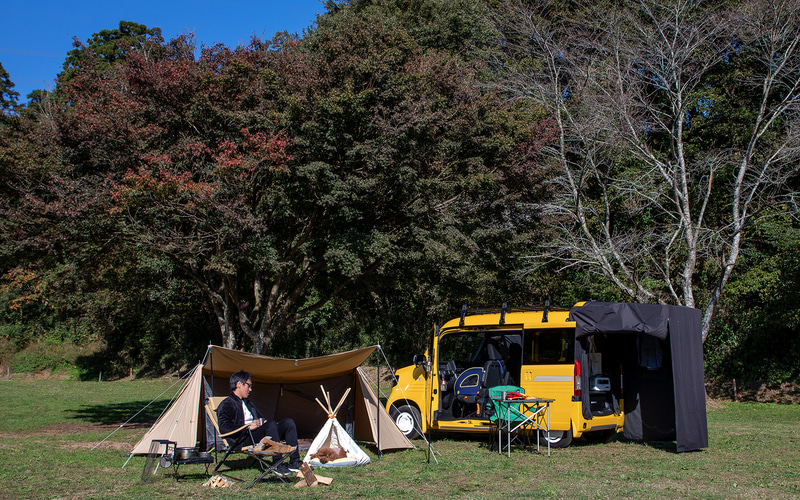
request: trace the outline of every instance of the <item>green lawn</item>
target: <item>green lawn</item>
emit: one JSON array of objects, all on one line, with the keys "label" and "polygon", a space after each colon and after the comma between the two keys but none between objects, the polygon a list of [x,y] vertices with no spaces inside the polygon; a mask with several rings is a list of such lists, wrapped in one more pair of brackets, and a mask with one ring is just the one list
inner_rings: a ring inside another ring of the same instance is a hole
[{"label": "green lawn", "polygon": [[[172,478],[173,469],[159,470],[148,485],[139,482],[145,458],[135,456],[123,470],[127,454],[147,428],[141,422],[154,420],[177,389],[176,385],[130,423],[93,450],[91,449],[170,386],[172,381],[89,382],[27,381],[0,381],[5,406],[0,413],[0,498],[128,498],[132,499],[217,497],[354,498],[586,498],[800,498],[800,405],[726,403],[708,411],[710,446],[706,451],[676,454],[674,443],[643,444],[619,441],[594,446],[578,442],[566,449],[554,450],[551,457],[514,449],[511,459],[488,451],[483,439],[434,436],[438,462],[428,461],[425,441],[416,441],[420,449],[386,454],[380,459],[368,443],[362,446],[374,461],[366,467],[317,471],[335,479],[330,487],[298,490],[272,479],[244,491],[244,483],[234,483],[233,488],[211,489],[201,486],[207,480],[202,465],[181,466],[179,483]],[[255,476],[254,469],[242,469],[231,474],[244,480]]]}]

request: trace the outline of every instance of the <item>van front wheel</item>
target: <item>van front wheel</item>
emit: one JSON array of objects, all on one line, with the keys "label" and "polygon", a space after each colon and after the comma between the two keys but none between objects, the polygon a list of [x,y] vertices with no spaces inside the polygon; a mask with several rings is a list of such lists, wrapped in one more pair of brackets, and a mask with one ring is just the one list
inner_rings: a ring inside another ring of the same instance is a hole
[{"label": "van front wheel", "polygon": [[540,431],[540,445],[547,446],[548,440],[551,448],[563,448],[568,446],[572,443],[573,436],[571,428],[566,431],[559,431],[555,430],[547,431]]},{"label": "van front wheel", "polygon": [[405,405],[392,410],[392,418],[400,430],[407,438],[412,439],[420,437],[421,433],[421,418],[419,410],[413,406]]}]

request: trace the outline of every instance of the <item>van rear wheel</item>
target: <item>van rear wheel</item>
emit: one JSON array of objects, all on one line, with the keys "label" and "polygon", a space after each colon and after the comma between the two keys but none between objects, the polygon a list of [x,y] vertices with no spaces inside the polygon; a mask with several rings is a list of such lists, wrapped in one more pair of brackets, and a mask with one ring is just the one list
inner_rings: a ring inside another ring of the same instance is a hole
[{"label": "van rear wheel", "polygon": [[392,418],[402,433],[409,439],[414,439],[421,436],[421,418],[419,410],[413,406],[403,405],[393,410],[392,414]]},{"label": "van rear wheel", "polygon": [[563,448],[568,446],[572,443],[573,436],[571,428],[566,431],[549,430],[551,431],[541,431],[539,437],[541,445],[547,446],[548,441],[551,448]]}]

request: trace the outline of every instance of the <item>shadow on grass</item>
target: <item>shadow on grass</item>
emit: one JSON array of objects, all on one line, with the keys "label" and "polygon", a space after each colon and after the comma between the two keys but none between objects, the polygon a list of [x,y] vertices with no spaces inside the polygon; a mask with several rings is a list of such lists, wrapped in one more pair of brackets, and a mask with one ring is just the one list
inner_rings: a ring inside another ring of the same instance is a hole
[{"label": "shadow on grass", "polygon": [[648,442],[640,442],[643,444],[652,448],[660,450],[674,454],[677,454],[677,446],[676,442],[656,441],[652,441]]},{"label": "shadow on grass", "polygon": [[[638,444],[673,454],[677,454],[677,444],[673,441],[638,441],[627,439],[620,432],[607,442],[591,442],[583,437],[574,439],[569,446],[575,448],[601,446],[606,446],[610,443],[616,442],[625,443]],[[458,442],[462,441],[475,443],[482,448],[486,448],[491,450],[493,445],[496,445],[488,434],[476,433],[432,433],[431,438],[432,443],[435,448],[437,440]],[[532,437],[531,445],[535,447],[535,437]]]},{"label": "shadow on grass", "polygon": [[607,443],[592,443],[583,438],[579,438],[572,442],[571,446],[579,447],[588,446],[608,446],[609,443],[617,442],[622,443],[636,444],[670,453],[678,454],[678,444],[674,441],[637,441],[633,439],[629,439],[621,434],[617,434],[612,440]]},{"label": "shadow on grass", "polygon": [[63,410],[72,419],[84,422],[95,423],[107,425],[120,424],[130,421],[131,424],[151,426],[162,413],[170,400],[156,401],[149,401],[141,400],[127,402],[110,404],[85,404],[73,409]]}]

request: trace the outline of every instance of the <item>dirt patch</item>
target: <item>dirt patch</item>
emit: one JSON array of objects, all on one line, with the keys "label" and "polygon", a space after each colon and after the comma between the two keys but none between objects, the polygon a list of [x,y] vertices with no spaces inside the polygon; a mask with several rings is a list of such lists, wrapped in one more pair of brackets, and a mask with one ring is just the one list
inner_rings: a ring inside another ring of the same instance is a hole
[{"label": "dirt patch", "polygon": [[99,444],[90,442],[71,443],[58,446],[60,449],[73,450],[89,450],[96,449],[124,451],[131,451],[134,445],[132,443],[109,441],[105,441]]},{"label": "dirt patch", "polygon": [[[44,438],[45,442],[49,437],[73,434],[95,433],[93,432],[110,434],[120,426],[118,425],[83,423],[63,423],[38,429],[34,432],[0,433],[0,438],[7,438],[17,440],[28,440],[33,441]],[[106,450],[122,451],[129,452],[135,443],[110,440],[105,441],[79,442],[64,443],[58,446],[59,449],[74,450],[90,450],[95,448]],[[132,425],[128,423],[124,429],[147,429],[150,425],[140,424]]]},{"label": "dirt patch", "polygon": [[[391,385],[393,375],[391,370],[388,367],[384,366],[380,368],[380,382],[382,387],[386,387]],[[378,367],[372,367],[362,366],[362,368],[367,375],[370,380],[374,383],[378,378]]]},{"label": "dirt patch", "polygon": [[25,372],[21,373],[11,372],[5,367],[0,368],[0,373],[2,373],[2,380],[6,381],[17,380],[34,380],[38,381],[47,380],[67,380],[71,377],[62,371],[52,372],[50,370],[46,370],[34,372]]},{"label": "dirt patch", "polygon": [[785,404],[800,404],[800,385],[791,383],[767,383],[738,379],[729,380],[711,380],[706,382],[706,393],[711,398],[724,401],[755,402],[765,402]]},{"label": "dirt patch", "polygon": [[[24,432],[12,433],[0,433],[0,438],[10,438],[15,439],[33,437],[41,437],[89,433],[98,433],[109,434],[118,428],[120,424],[81,423],[63,423],[37,429],[35,432],[28,433]],[[124,428],[128,430],[138,430],[149,429],[153,423],[128,423]]]}]

